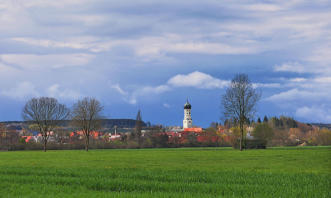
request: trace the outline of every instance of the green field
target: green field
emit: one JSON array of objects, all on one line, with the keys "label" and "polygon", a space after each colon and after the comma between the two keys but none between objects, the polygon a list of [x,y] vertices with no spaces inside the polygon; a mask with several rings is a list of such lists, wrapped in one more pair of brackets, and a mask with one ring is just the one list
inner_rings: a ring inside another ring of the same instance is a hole
[{"label": "green field", "polygon": [[92,150],[87,153],[83,150],[63,151],[32,151],[0,152],[0,197],[200,197],[301,197],[331,197],[331,147],[306,147],[302,148],[273,148],[265,150],[250,150],[242,152],[228,148],[199,148],[165,149],[117,150]]}]

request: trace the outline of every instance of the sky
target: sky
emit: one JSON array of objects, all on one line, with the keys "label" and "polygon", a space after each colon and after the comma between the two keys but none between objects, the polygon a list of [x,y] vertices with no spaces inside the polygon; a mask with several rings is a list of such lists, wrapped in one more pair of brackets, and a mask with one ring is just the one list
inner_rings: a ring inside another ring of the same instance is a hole
[{"label": "sky", "polygon": [[85,97],[94,97],[100,101],[104,107],[103,116],[110,118],[134,118],[140,108],[143,120],[154,124],[173,125],[182,125],[184,105],[187,97],[192,105],[192,114],[193,124],[197,126],[208,127],[210,123],[222,120],[221,98],[232,78],[239,73],[247,73],[255,88],[263,93],[257,107],[256,117],[287,115],[303,122],[331,123],[331,2],[326,0],[251,1],[209,0],[200,1],[194,0],[171,1],[167,0],[123,0],[119,1],[101,0],[10,0],[0,0],[0,121],[22,120],[21,113],[24,105],[30,98],[45,96],[57,98],[59,102],[71,107],[76,101]]}]

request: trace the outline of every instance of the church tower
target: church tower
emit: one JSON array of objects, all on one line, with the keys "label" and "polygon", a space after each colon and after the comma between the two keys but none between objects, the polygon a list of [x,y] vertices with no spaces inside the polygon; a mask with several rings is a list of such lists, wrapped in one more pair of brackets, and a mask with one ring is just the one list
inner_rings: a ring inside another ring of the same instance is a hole
[{"label": "church tower", "polygon": [[191,105],[188,101],[188,99],[186,103],[184,106],[184,115],[183,126],[184,130],[186,128],[192,128],[192,124],[191,111]]}]

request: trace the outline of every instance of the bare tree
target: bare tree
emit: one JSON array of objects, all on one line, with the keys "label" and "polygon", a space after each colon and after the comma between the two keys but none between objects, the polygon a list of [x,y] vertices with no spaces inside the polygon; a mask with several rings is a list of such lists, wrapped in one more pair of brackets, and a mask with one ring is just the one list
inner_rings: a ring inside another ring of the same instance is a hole
[{"label": "bare tree", "polygon": [[100,102],[94,98],[89,98],[87,97],[83,99],[74,104],[73,109],[72,115],[73,117],[73,124],[81,130],[82,130],[84,135],[85,141],[85,150],[88,151],[89,147],[89,141],[90,133],[95,130],[99,129],[101,126],[101,120],[102,118],[101,113],[103,109],[103,106],[101,106]]},{"label": "bare tree", "polygon": [[7,131],[7,127],[4,125],[6,124],[0,123],[0,147],[3,143],[4,144],[6,143],[5,139],[6,140]]},{"label": "bare tree", "polygon": [[222,98],[222,102],[224,113],[225,118],[236,120],[239,125],[240,131],[240,149],[242,152],[243,146],[243,139],[244,125],[247,120],[254,117],[255,109],[256,105],[259,100],[261,96],[253,86],[246,74],[237,74],[232,80],[228,88]]},{"label": "bare tree", "polygon": [[33,98],[29,100],[26,104],[23,109],[22,115],[24,120],[28,121],[36,125],[36,129],[41,133],[43,141],[44,146],[44,150],[46,153],[46,147],[50,133],[60,122],[68,118],[70,111],[64,104],[60,104],[55,98],[43,97],[38,98]]},{"label": "bare tree", "polygon": [[69,131],[64,128],[66,127],[57,127],[54,129],[56,133],[56,139],[58,143],[62,144],[66,142],[66,140],[67,142],[70,136],[70,132]]},{"label": "bare tree", "polygon": [[9,149],[11,145],[17,144],[19,141],[19,133],[14,129],[7,128],[6,124],[0,123],[0,149]]}]

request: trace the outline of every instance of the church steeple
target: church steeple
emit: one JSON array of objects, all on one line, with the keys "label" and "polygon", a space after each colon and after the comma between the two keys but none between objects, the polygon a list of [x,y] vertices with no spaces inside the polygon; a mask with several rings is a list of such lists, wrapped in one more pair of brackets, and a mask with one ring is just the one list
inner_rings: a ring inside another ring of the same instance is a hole
[{"label": "church steeple", "polygon": [[192,128],[192,124],[191,111],[191,105],[188,100],[188,98],[184,106],[184,115],[183,126],[184,130],[186,128]]},{"label": "church steeple", "polygon": [[191,105],[188,100],[188,98],[184,106],[184,109],[191,109]]}]

